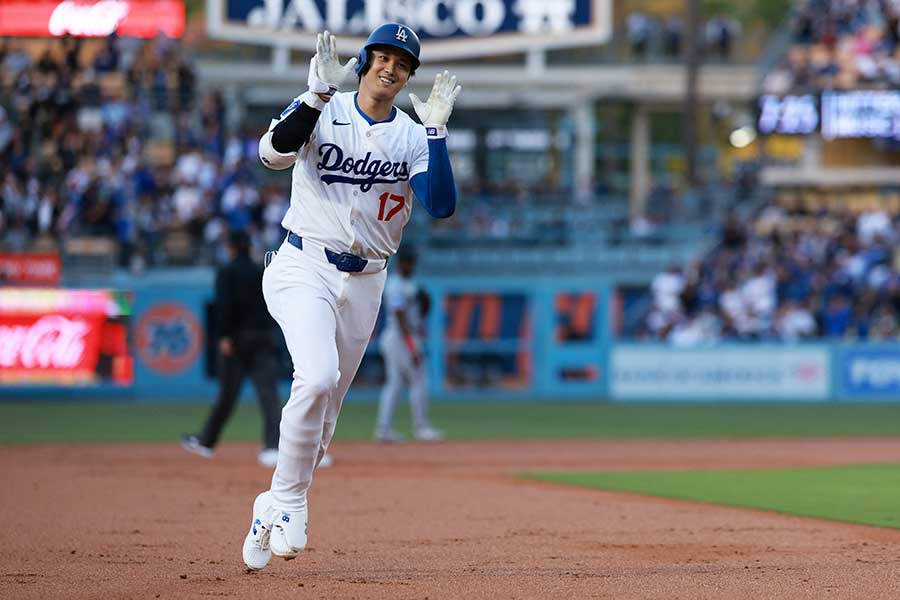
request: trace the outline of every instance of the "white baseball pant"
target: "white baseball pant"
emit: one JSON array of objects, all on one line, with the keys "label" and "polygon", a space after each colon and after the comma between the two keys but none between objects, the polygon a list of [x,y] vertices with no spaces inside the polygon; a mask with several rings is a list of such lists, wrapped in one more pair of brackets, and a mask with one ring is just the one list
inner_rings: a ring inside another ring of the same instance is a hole
[{"label": "white baseball pant", "polygon": [[375,325],[387,271],[368,274],[351,274],[339,271],[327,260],[322,247],[303,240],[303,251],[285,241],[263,275],[263,292],[270,313],[281,327],[293,364],[293,379],[289,400],[282,410],[277,465],[272,479],[271,490],[274,508],[291,512],[303,510],[315,467],[326,452],[333,435],[343,399],[356,373]]}]

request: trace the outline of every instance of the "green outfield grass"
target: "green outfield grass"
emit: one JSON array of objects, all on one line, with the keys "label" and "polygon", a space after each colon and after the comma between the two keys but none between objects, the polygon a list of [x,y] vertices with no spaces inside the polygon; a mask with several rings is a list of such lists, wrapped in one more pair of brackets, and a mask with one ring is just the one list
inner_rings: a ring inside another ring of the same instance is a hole
[{"label": "green outfield grass", "polygon": [[[900,436],[900,405],[748,405],[670,404],[612,405],[600,403],[514,403],[442,402],[432,406],[433,421],[454,439],[538,439],[666,437],[671,438],[826,437],[844,436]],[[0,443],[119,442],[172,441],[181,433],[198,430],[208,410],[207,405],[160,405],[125,402],[33,401],[29,402],[0,402]],[[340,418],[336,435],[339,440],[370,440],[375,416],[375,404],[347,404]],[[256,407],[249,404],[240,407],[224,432],[223,441],[259,441],[260,421]],[[399,416],[398,429],[409,431],[409,420],[405,407]]]},{"label": "green outfield grass", "polygon": [[730,470],[667,472],[557,473],[540,473],[526,475],[539,480],[587,487],[773,511],[782,513],[891,528],[900,528],[900,464],[877,464],[795,469],[761,470]]}]

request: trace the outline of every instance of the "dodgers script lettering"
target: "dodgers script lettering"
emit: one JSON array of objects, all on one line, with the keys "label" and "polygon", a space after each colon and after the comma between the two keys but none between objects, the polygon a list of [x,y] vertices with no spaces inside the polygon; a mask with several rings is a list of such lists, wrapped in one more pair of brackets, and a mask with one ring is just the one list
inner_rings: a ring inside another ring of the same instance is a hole
[{"label": "dodgers script lettering", "polygon": [[334,174],[323,174],[320,179],[327,185],[334,183],[344,183],[360,186],[361,191],[367,192],[376,184],[389,184],[409,180],[409,166],[407,162],[392,162],[384,160],[373,159],[370,151],[362,158],[358,159],[352,156],[346,156],[341,147],[332,143],[326,143],[319,146],[319,155],[322,159],[317,164],[317,169],[333,173],[342,173],[342,175]]}]

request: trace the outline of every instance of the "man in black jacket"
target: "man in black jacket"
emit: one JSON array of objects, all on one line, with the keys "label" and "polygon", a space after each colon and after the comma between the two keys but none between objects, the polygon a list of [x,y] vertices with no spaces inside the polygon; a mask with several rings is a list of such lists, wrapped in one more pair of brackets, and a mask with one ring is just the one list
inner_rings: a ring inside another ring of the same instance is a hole
[{"label": "man in black jacket", "polygon": [[278,373],[275,323],[271,318],[264,302],[261,285],[263,269],[249,257],[249,237],[243,232],[232,232],[229,241],[230,262],[217,272],[215,294],[217,330],[220,336],[218,369],[220,388],[217,400],[201,432],[182,436],[182,447],[191,452],[211,459],[223,427],[233,412],[244,378],[249,376],[254,383],[263,417],[263,448],[258,458],[262,465],[272,467],[276,465],[279,434],[280,406],[276,385]]}]

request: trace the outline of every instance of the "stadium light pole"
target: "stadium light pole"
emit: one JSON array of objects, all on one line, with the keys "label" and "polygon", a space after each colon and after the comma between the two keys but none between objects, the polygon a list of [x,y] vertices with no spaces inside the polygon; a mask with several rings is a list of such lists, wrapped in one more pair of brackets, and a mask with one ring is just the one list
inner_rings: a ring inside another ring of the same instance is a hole
[{"label": "stadium light pole", "polygon": [[700,63],[699,44],[699,0],[687,0],[687,5],[685,45],[686,89],[684,111],[684,130],[683,134],[686,172],[686,180],[689,188],[694,188],[698,185],[697,168],[697,152],[698,74]]}]

